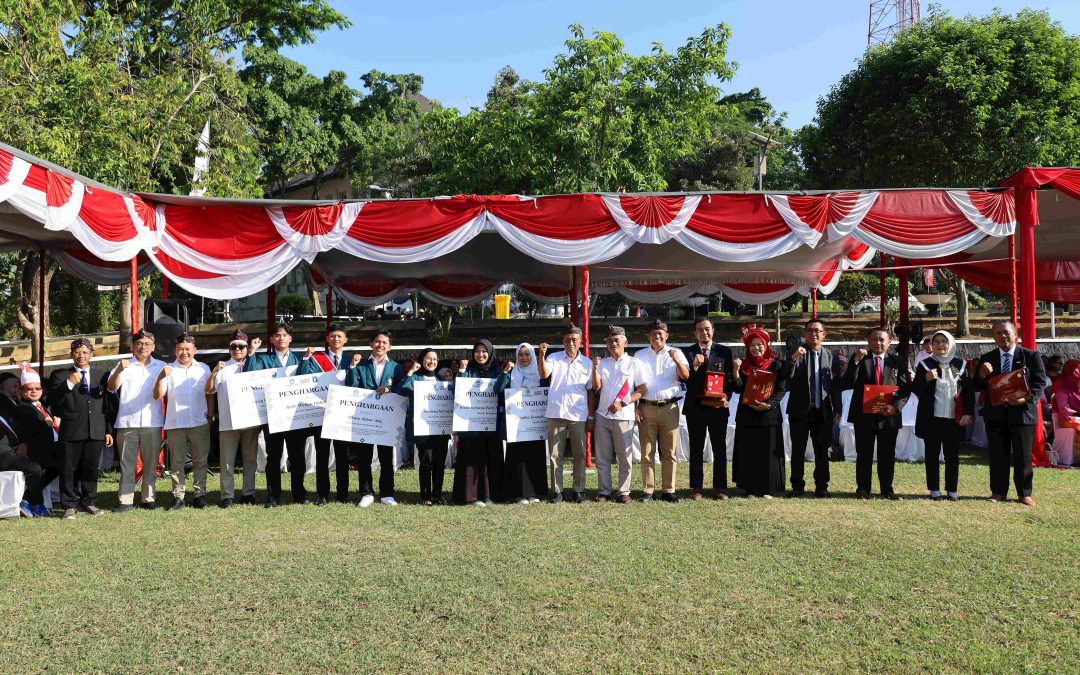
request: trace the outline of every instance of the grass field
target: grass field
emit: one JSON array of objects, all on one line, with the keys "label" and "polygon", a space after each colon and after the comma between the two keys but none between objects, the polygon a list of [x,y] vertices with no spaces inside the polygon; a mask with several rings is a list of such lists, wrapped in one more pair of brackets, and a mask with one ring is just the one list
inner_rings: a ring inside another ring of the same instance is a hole
[{"label": "grass field", "polygon": [[[677,671],[1080,672],[1080,471],[1036,470],[1034,508],[986,502],[987,468],[968,462],[961,467],[961,503],[923,500],[923,465],[898,465],[897,489],[910,497],[901,502],[853,500],[854,465],[833,463],[835,500],[734,499],[724,502],[456,507],[305,506],[141,512],[92,518],[0,522],[0,671],[262,672]],[[398,473],[399,500],[416,501],[416,471]],[[115,505],[116,474],[103,478],[101,505]],[[686,464],[680,464],[679,485],[686,485]]]}]

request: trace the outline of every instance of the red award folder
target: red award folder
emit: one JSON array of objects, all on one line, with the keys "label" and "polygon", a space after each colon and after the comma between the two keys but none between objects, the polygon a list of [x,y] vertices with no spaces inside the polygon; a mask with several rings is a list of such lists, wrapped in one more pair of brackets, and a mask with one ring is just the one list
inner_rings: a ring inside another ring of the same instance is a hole
[{"label": "red award folder", "polygon": [[863,404],[863,412],[867,414],[881,414],[887,405],[891,404],[899,388],[893,385],[864,385]]},{"label": "red award folder", "polygon": [[774,390],[776,379],[776,374],[768,370],[754,370],[747,379],[740,402],[747,405],[751,405],[766,402],[772,395]]},{"label": "red award folder", "polygon": [[722,372],[708,371],[705,378],[703,396],[705,398],[722,398],[725,396],[724,391],[724,375]]},{"label": "red award folder", "polygon": [[1030,390],[1027,383],[1025,370],[1014,370],[1007,373],[1000,374],[992,377],[987,382],[991,406],[1004,405],[1012,394],[1030,395]]}]

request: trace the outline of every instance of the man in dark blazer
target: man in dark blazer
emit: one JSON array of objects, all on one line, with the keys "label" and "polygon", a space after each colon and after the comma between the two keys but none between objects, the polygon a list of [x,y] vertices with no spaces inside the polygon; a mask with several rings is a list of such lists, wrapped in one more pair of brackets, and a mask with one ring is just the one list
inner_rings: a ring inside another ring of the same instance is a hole
[{"label": "man in dark blazer", "polygon": [[[270,433],[267,424],[261,428],[266,444],[266,456],[265,474],[268,494],[265,508],[272,508],[281,505],[281,479],[280,468],[282,453],[287,452],[293,503],[300,504],[307,503],[304,481],[306,470],[305,443],[309,432],[303,429],[286,431],[278,433]],[[243,372],[248,372],[292,366],[299,367],[304,355],[289,349],[292,341],[291,331],[285,323],[277,323],[272,328],[270,338],[273,349],[267,354],[256,353],[262,344],[260,338],[253,338],[250,343],[249,355],[244,365]]]},{"label": "man in dark blazer", "polygon": [[28,449],[27,444],[20,441],[9,422],[0,417],[0,471],[18,471],[24,473],[24,493],[19,505],[19,512],[21,516],[29,518],[35,515],[31,506],[37,502],[32,501],[31,494],[36,490],[40,495],[40,486],[43,470],[41,466],[28,457]]},{"label": "man in dark blazer", "polygon": [[822,320],[812,318],[804,326],[805,343],[788,356],[794,367],[794,372],[788,386],[787,414],[789,422],[791,445],[791,490],[788,497],[802,497],[805,491],[804,470],[807,439],[812,443],[815,461],[813,475],[816,497],[829,498],[828,486],[830,478],[829,455],[835,414],[839,412],[839,395],[834,397],[833,366],[833,355],[822,343],[827,333]]},{"label": "man in dark blazer", "polygon": [[[887,352],[892,341],[885,328],[873,328],[867,334],[868,349],[860,348],[854,354],[845,372],[841,389],[853,389],[848,421],[853,424],[856,444],[856,464],[857,498],[868,500],[871,492],[875,444],[877,453],[877,470],[882,496],[892,500],[901,499],[893,490],[896,439],[902,424],[901,412],[909,393],[906,364],[894,353]],[[863,413],[863,397],[865,385],[898,385],[898,391],[882,413]]]},{"label": "man in dark blazer", "polygon": [[[1002,501],[1006,499],[1009,487],[1009,470],[1012,465],[1014,483],[1020,503],[1034,506],[1032,495],[1032,447],[1037,416],[1037,406],[1048,383],[1041,357],[1038,352],[1021,347],[1017,342],[1017,327],[1009,320],[994,321],[992,329],[997,348],[982,355],[976,367],[975,387],[985,395],[981,413],[985,421],[989,447],[991,501]],[[991,405],[987,390],[989,379],[996,375],[1019,369],[1025,370],[1030,396],[1014,396],[1006,403],[996,406]]]},{"label": "man in dark blazer", "polygon": [[[405,376],[400,365],[387,357],[392,345],[390,335],[384,331],[378,331],[371,338],[371,355],[361,360],[357,354],[354,358],[357,362],[349,370],[345,385],[375,391],[381,394],[399,392]],[[374,500],[373,479],[371,469],[373,454],[377,451],[380,464],[379,495],[381,504],[393,506],[397,505],[394,485],[395,455],[393,446],[374,445],[369,443],[356,443],[360,498],[358,505],[362,507],[370,506]]]},{"label": "man in dark blazer", "polygon": [[[728,401],[734,390],[733,359],[731,350],[726,346],[713,342],[714,329],[711,320],[706,317],[696,318],[694,327],[697,343],[682,350],[690,367],[690,375],[686,382],[686,391],[682,412],[685,417],[689,436],[690,484],[693,499],[698,501],[702,497],[704,478],[704,443],[708,433],[713,453],[712,487],[714,499],[727,500],[727,429],[729,417]],[[702,396],[706,381],[706,373],[711,372],[723,372],[725,399],[713,403],[714,399],[706,399]]]},{"label": "man in dark blazer", "polygon": [[[48,390],[48,402],[53,414],[60,419],[59,432],[63,450],[63,462],[61,476],[61,503],[64,510],[63,519],[74,519],[78,509],[95,516],[103,513],[95,504],[97,496],[97,472],[103,447],[111,447],[113,443],[112,429],[107,419],[107,382],[108,372],[92,367],[90,361],[93,354],[93,344],[85,338],[78,338],[71,343],[71,355],[73,364],[70,368],[54,370],[50,375]],[[76,481],[80,482],[80,490],[76,492]]]},{"label": "man in dark blazer", "polygon": [[[349,482],[349,466],[352,444],[341,440],[333,440],[321,438],[320,427],[313,430],[316,455],[316,505],[326,505],[330,496],[329,459],[332,445],[335,458],[336,490],[336,501],[343,503],[348,502]],[[304,375],[321,373],[333,370],[348,371],[352,365],[350,357],[343,352],[347,339],[345,328],[338,324],[331,324],[326,333],[326,348],[324,352],[315,353],[314,349],[309,349],[298,367],[297,374]]]}]

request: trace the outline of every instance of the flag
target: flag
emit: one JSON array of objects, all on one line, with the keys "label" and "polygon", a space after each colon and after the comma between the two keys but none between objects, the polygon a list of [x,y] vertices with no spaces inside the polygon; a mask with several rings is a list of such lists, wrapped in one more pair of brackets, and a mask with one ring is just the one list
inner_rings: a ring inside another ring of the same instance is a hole
[{"label": "flag", "polygon": [[626,379],[616,395],[616,400],[620,400],[624,398],[630,391],[629,379]]},{"label": "flag", "polygon": [[929,289],[935,287],[935,275],[934,268],[924,268],[923,273],[923,278],[925,286]]},{"label": "flag", "polygon": [[192,179],[192,187],[190,194],[194,196],[201,196],[205,195],[205,189],[202,185],[204,178],[204,174],[208,173],[209,167],[210,151],[209,147],[210,133],[209,120],[207,119],[196,146],[196,154]]}]

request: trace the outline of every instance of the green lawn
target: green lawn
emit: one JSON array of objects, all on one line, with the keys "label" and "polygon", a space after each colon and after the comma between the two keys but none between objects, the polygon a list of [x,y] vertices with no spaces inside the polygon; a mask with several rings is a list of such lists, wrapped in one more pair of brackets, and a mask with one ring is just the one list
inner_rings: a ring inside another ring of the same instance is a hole
[{"label": "green lawn", "polygon": [[[896,482],[905,502],[851,500],[855,466],[834,464],[834,500],[734,499],[724,503],[551,505],[435,508],[326,506],[140,512],[92,518],[0,522],[0,672],[71,671],[415,672],[514,671],[885,671],[1080,672],[1080,471],[1037,470],[1034,508],[986,502],[987,468],[974,462],[961,467],[961,503],[923,500],[923,465],[899,465]],[[398,473],[399,497],[415,502],[416,471]],[[103,478],[103,505],[115,505],[116,474]],[[678,484],[685,485],[687,465],[681,464]]]}]

